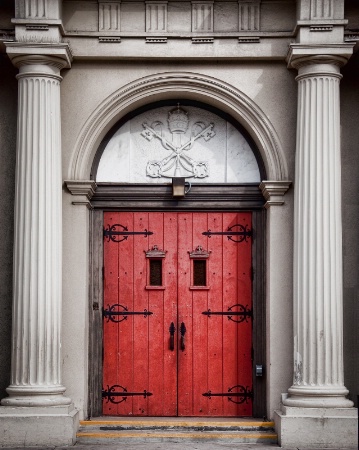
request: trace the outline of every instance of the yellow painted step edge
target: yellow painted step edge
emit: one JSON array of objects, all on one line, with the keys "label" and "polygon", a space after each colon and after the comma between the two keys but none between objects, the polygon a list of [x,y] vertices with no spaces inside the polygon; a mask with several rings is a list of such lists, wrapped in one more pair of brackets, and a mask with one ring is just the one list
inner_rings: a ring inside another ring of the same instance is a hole
[{"label": "yellow painted step edge", "polygon": [[116,421],[96,420],[91,421],[80,421],[81,426],[109,425],[118,426],[122,425],[145,426],[160,426],[181,427],[185,427],[212,426],[210,427],[248,426],[274,427],[274,422],[267,422],[255,421],[223,422],[205,421],[201,422],[183,421],[141,421],[133,420],[135,421],[127,420]]},{"label": "yellow painted step edge", "polygon": [[95,433],[79,432],[76,437],[99,438],[103,438],[107,439],[112,438],[123,438],[121,439],[130,438],[181,438],[204,439],[238,439],[242,438],[251,439],[277,439],[277,434],[264,434],[256,433],[258,434],[235,433],[204,433],[205,432],[198,433],[157,433],[153,432],[127,433]]}]

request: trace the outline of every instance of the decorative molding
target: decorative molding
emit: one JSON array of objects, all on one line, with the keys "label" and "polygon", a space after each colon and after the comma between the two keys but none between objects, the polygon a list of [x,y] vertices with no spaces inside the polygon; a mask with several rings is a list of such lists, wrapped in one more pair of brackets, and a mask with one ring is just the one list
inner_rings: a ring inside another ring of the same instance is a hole
[{"label": "decorative molding", "polygon": [[162,33],[167,32],[167,1],[154,1],[146,1],[146,32],[155,33]]},{"label": "decorative molding", "polygon": [[200,245],[198,245],[194,250],[190,251],[188,251],[189,257],[192,259],[208,259],[211,253],[211,251],[204,250],[202,246]]},{"label": "decorative molding", "polygon": [[310,17],[312,20],[323,19],[333,19],[334,17],[334,0],[310,0]]},{"label": "decorative molding", "polygon": [[73,201],[72,204],[76,206],[80,206],[84,205],[89,209],[93,209],[91,205],[90,201],[96,191],[97,186],[95,181],[91,180],[77,181],[79,180],[65,180],[64,183],[67,188],[71,194],[71,195],[76,196],[82,196],[86,198],[82,201]]},{"label": "decorative molding", "polygon": [[168,43],[167,42],[167,37],[146,37],[146,43],[164,44]]},{"label": "decorative molding", "polygon": [[260,43],[260,37],[244,37],[240,36],[239,38],[238,36],[238,43],[242,44],[243,43]]},{"label": "decorative molding", "polygon": [[329,32],[333,31],[333,25],[310,25],[310,32]]},{"label": "decorative molding", "polygon": [[192,32],[214,32],[214,26],[213,7],[214,1],[198,1],[194,0],[196,1],[192,1]]},{"label": "decorative molding", "polygon": [[95,154],[109,124],[113,124],[121,118],[124,110],[130,106],[134,109],[146,99],[147,103],[158,99],[158,92],[162,95],[172,95],[175,91],[177,99],[185,95],[210,104],[212,100],[216,102],[216,106],[224,109],[247,130],[256,143],[261,154],[265,167],[267,178],[274,180],[288,180],[288,171],[286,159],[278,137],[274,128],[267,116],[253,100],[237,89],[221,80],[201,74],[189,72],[166,72],[145,77],[128,84],[112,94],[100,104],[96,106],[83,127],[77,139],[74,152],[69,167],[69,177],[75,180],[88,179]]},{"label": "decorative molding", "polygon": [[285,194],[289,189],[292,183],[291,181],[271,181],[265,180],[260,183],[259,187],[261,190],[266,201],[264,207],[267,209],[272,206],[280,206],[285,203],[283,198]]},{"label": "decorative molding", "polygon": [[153,245],[153,247],[147,251],[145,251],[146,257],[147,258],[165,258],[166,256],[167,250],[163,250],[158,248],[158,245]]},{"label": "decorative molding", "polygon": [[26,30],[29,31],[37,30],[40,31],[48,31],[49,29],[49,25],[47,24],[26,24]]},{"label": "decorative molding", "polygon": [[99,24],[98,27],[99,31],[116,32],[120,31],[121,27],[121,0],[110,1],[112,0],[99,0],[98,9]]},{"label": "decorative molding", "polygon": [[238,0],[239,10],[239,31],[260,31],[260,0]]},{"label": "decorative molding", "polygon": [[6,51],[13,64],[18,67],[25,65],[45,66],[43,70],[46,70],[46,66],[53,66],[59,69],[70,68],[73,57],[69,45],[66,43],[33,43],[11,42],[6,42]]},{"label": "decorative molding", "polygon": [[192,44],[213,44],[214,42],[214,38],[212,37],[193,37],[192,40]]},{"label": "decorative molding", "polygon": [[37,19],[42,18],[47,18],[48,14],[47,7],[47,0],[25,0],[25,16],[26,18]]},{"label": "decorative molding", "polygon": [[297,69],[303,66],[311,64],[334,64],[340,67],[346,64],[353,52],[354,43],[330,44],[319,44],[313,45],[297,44],[290,44],[286,59],[289,68],[295,68]]},{"label": "decorative molding", "polygon": [[111,37],[104,36],[99,38],[98,37],[99,43],[121,43],[121,37]]}]

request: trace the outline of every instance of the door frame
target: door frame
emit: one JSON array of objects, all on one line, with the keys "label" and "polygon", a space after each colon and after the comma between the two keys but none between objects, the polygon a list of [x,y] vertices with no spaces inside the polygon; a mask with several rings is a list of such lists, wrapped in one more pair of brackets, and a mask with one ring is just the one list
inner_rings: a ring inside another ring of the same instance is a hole
[{"label": "door frame", "polygon": [[[253,417],[266,417],[266,345],[265,258],[265,239],[266,215],[263,207],[265,202],[258,184],[225,184],[221,185],[207,184],[194,184],[184,199],[178,200],[173,199],[171,192],[171,185],[126,184],[98,183],[95,193],[91,200],[90,221],[89,231],[90,237],[89,297],[89,328],[88,417],[96,417],[102,415],[102,375],[103,331],[102,318],[103,296],[103,217],[103,211],[156,211],[163,212],[172,211],[176,212],[183,211],[221,211],[252,212],[252,226],[253,230],[252,251],[252,279],[253,323],[252,331],[253,359],[252,363],[253,383]],[[255,367],[258,363],[263,366],[263,376],[256,376]]]}]

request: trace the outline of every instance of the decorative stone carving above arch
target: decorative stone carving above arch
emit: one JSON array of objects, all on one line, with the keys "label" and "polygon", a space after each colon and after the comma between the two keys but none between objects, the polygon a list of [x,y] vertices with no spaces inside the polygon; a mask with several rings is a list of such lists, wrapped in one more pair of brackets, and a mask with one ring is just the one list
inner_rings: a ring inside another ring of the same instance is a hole
[{"label": "decorative stone carving above arch", "polygon": [[90,116],[84,126],[77,140],[74,155],[70,164],[69,173],[71,180],[89,180],[93,161],[98,147],[108,131],[124,116],[135,109],[155,101],[183,98],[202,102],[217,108],[232,116],[234,120],[238,121],[250,135],[258,149],[263,160],[267,179],[275,181],[288,180],[288,168],[279,139],[272,125],[267,117],[255,102],[234,87],[215,78],[195,73],[185,72],[168,72],[139,79],[121,88],[102,102]]},{"label": "decorative stone carving above arch", "polygon": [[262,178],[255,154],[246,136],[237,129],[234,125],[214,111],[206,109],[192,103],[186,104],[171,102],[170,105],[149,105],[145,111],[134,111],[131,117],[117,125],[111,131],[99,149],[92,175],[96,182],[127,183],[168,183],[170,178],[183,177],[197,183],[254,183],[259,184]]}]

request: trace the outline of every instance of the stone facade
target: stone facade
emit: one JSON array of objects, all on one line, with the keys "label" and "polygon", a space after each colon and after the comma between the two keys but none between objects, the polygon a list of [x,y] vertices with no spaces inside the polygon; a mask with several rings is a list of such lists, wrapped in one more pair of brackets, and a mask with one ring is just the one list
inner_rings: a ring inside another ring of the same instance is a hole
[{"label": "stone facade", "polygon": [[[90,344],[95,330],[91,321],[93,282],[91,273],[92,203],[99,182],[166,183],[158,174],[165,174],[164,157],[154,142],[173,154],[192,148],[191,139],[196,139],[196,153],[183,163],[195,180],[212,183],[255,183],[261,190],[266,211],[265,289],[266,329],[265,366],[266,416],[274,419],[282,447],[355,447],[357,440],[358,347],[359,241],[358,226],[359,159],[357,155],[359,94],[358,75],[359,6],[355,0],[237,0],[233,1],[45,0],[4,0],[0,7],[0,177],[3,195],[0,200],[2,243],[0,247],[1,369],[0,446],[72,444],[79,421],[91,414],[89,373],[91,366]],[[179,103],[191,121],[185,140],[167,130],[167,115]],[[143,170],[125,170],[123,161],[139,161],[136,151],[148,142],[142,157]],[[120,158],[121,170],[112,171],[113,159],[104,160],[110,148],[122,147]],[[247,169],[235,170],[232,179],[224,175],[237,163],[234,154],[245,155]],[[225,143],[227,151],[217,158],[216,147]],[[146,175],[147,151],[152,153],[152,165]],[[120,128],[120,142],[110,140]],[[46,426],[38,428],[38,416]]]}]

